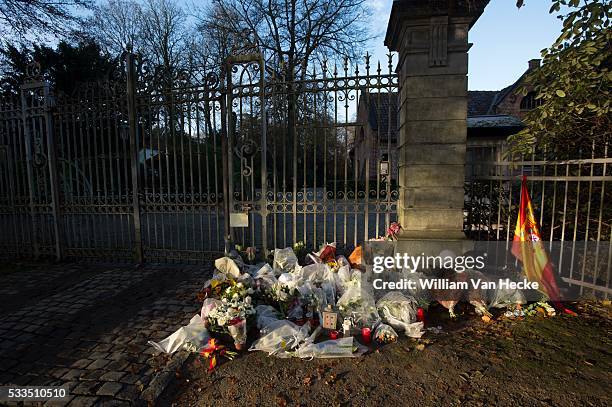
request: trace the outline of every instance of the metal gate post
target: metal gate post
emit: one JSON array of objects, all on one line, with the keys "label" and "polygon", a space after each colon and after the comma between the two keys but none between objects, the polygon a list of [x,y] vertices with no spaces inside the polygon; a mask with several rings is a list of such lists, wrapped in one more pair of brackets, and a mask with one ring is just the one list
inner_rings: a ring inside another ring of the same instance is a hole
[{"label": "metal gate post", "polygon": [[223,175],[224,179],[223,183],[224,203],[224,250],[227,255],[233,248],[233,242],[230,221],[230,216],[233,206],[233,175],[232,152],[233,147],[231,138],[232,134],[232,95],[231,66],[229,60],[225,63],[225,73],[226,77],[221,77],[221,84],[225,83],[225,94],[221,92],[220,102],[221,110],[221,141],[222,157]]},{"label": "metal gate post", "polygon": [[22,86],[20,99],[21,103],[22,120],[25,142],[26,165],[29,195],[29,201],[32,233],[31,236],[31,241],[34,257],[35,258],[39,258],[40,252],[38,241],[38,233],[36,209],[35,187],[33,163],[33,138],[27,115],[27,100],[24,87]]},{"label": "metal gate post", "polygon": [[261,196],[260,211],[262,219],[262,248],[264,256],[266,259],[268,254],[267,243],[267,217],[268,213],[267,206],[267,117],[265,95],[265,62],[262,55],[259,56],[260,76],[260,93],[262,129],[261,160]]},{"label": "metal gate post", "polygon": [[144,260],[143,253],[141,223],[140,192],[138,150],[137,118],[136,105],[136,73],[134,61],[135,55],[128,51],[126,55],[127,77],[127,100],[129,127],[130,149],[131,172],[132,188],[133,220],[134,230],[134,257],[137,263],[142,263]]},{"label": "metal gate post", "polygon": [[60,197],[59,180],[57,168],[57,155],[55,143],[53,120],[52,109],[54,104],[50,92],[49,84],[44,81],[43,93],[44,91],[44,110],[46,126],[47,144],[47,150],[50,182],[51,188],[51,203],[53,218],[53,224],[55,239],[55,246],[56,258],[58,261],[62,259],[62,237],[61,228]]}]

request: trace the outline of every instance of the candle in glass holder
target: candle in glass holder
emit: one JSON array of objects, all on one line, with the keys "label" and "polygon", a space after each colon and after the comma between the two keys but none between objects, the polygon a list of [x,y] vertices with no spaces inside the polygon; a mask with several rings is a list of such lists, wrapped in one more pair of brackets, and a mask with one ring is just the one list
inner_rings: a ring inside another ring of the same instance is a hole
[{"label": "candle in glass holder", "polygon": [[416,315],[418,323],[419,322],[424,322],[425,318],[424,309],[420,307],[417,310],[417,315]]},{"label": "candle in glass holder", "polygon": [[331,340],[335,340],[338,339],[338,331],[334,330],[333,330],[329,332],[329,336]]},{"label": "candle in glass holder", "polygon": [[362,328],[362,339],[364,344],[370,344],[371,342],[371,330],[369,327],[366,327]]}]

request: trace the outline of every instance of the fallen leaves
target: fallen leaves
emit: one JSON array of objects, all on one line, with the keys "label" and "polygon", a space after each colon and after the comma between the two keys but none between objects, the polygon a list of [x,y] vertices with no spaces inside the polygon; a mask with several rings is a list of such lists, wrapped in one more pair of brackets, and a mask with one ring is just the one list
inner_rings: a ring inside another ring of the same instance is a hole
[{"label": "fallen leaves", "polygon": [[331,385],[335,383],[336,379],[336,375],[331,373],[327,380],[325,380],[325,384],[327,385]]},{"label": "fallen leaves", "polygon": [[280,393],[279,392],[276,396],[276,402],[279,407],[286,407],[288,404],[288,400],[284,394]]}]

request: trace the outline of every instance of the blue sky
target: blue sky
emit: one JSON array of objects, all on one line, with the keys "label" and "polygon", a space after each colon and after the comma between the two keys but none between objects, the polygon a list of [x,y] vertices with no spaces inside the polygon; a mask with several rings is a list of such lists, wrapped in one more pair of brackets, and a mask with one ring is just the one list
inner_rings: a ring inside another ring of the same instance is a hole
[{"label": "blue sky", "polygon": [[[483,14],[470,31],[468,40],[474,44],[469,53],[469,90],[498,90],[514,82],[526,70],[528,59],[540,58],[540,50],[551,45],[561,31],[561,21],[548,13],[551,4],[550,0],[527,0],[524,7],[517,9],[515,0],[491,0]],[[392,0],[368,0],[373,13],[372,27],[381,35],[371,43],[371,51],[377,59],[386,60],[387,48],[382,45],[391,7]]]},{"label": "blue sky", "polygon": [[[526,69],[528,59],[540,58],[540,51],[551,45],[558,36],[561,29],[561,21],[548,13],[551,4],[551,0],[526,0],[522,9],[517,9],[515,0],[491,0],[483,14],[470,31],[468,40],[474,44],[469,53],[469,79],[468,86],[470,90],[498,90],[514,82]],[[372,62],[380,60],[383,67],[387,66],[387,56],[388,51],[383,42],[393,0],[366,0],[372,12],[369,28],[378,36],[371,41],[368,51],[373,55]],[[211,0],[177,0],[189,9],[189,5],[205,3]]]}]

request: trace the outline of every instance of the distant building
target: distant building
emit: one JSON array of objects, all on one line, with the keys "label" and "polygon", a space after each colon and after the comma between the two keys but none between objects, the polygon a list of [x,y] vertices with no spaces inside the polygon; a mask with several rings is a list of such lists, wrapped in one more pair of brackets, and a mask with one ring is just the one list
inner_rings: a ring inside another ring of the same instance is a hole
[{"label": "distant building", "polygon": [[[468,91],[467,138],[466,162],[471,163],[502,161],[503,146],[507,137],[517,132],[524,127],[522,121],[526,113],[540,104],[533,91],[524,96],[516,93],[528,72],[539,67],[540,59],[529,60],[528,69],[513,84],[499,91]],[[363,92],[360,98],[357,114],[357,126],[355,130],[355,139],[354,148],[351,154],[362,178],[376,179],[381,162],[389,164],[390,174],[397,175],[398,157],[398,125],[399,121],[398,96],[397,92],[389,93],[367,93]],[[469,164],[465,169],[468,176],[472,173],[473,169]]]}]

